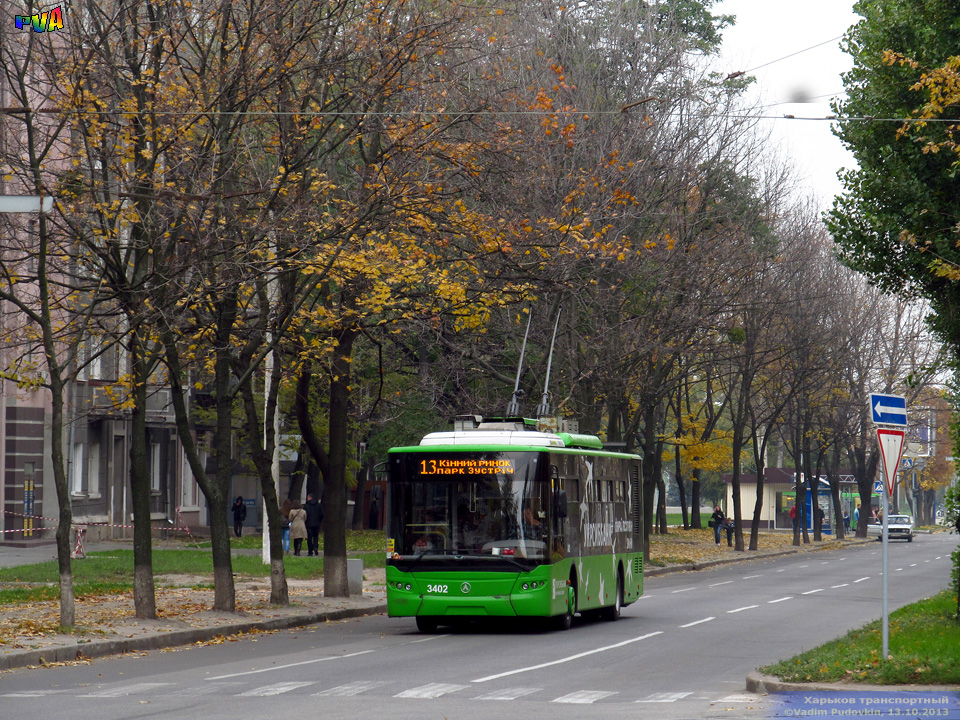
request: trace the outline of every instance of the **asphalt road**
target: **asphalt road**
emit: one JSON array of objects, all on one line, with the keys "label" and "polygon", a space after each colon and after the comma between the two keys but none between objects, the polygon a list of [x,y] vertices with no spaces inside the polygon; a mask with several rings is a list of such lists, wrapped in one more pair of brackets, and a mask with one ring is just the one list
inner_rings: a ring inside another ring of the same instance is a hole
[{"label": "asphalt road", "polygon": [[[769,718],[771,699],[745,693],[745,676],[760,666],[820,644],[881,615],[881,546],[875,542],[838,551],[810,553],[647,579],[645,597],[625,610],[620,622],[578,621],[569,632],[551,632],[532,625],[479,625],[429,636],[418,633],[412,620],[377,616],[246,638],[221,644],[99,660],[88,665],[12,671],[0,675],[2,717],[65,720],[147,718],[382,718],[392,720],[433,718],[484,719],[506,713],[525,718]],[[946,586],[956,536],[942,533],[890,545],[890,609],[932,595]]]}]

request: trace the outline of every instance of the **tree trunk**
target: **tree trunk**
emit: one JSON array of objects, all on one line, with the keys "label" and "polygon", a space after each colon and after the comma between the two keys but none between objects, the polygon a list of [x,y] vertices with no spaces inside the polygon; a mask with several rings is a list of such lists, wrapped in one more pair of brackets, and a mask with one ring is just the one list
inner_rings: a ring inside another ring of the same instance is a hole
[{"label": "tree trunk", "polygon": [[700,480],[701,470],[694,469],[692,479],[691,506],[691,527],[695,529],[702,529],[702,524],[700,512],[700,507],[702,503],[700,492],[701,486]]},{"label": "tree trunk", "polygon": [[72,509],[67,476],[65,470],[63,448],[63,398],[64,388],[59,376],[59,372],[51,372],[51,392],[52,396],[51,425],[52,466],[59,507],[59,517],[56,535],[60,600],[60,628],[72,629],[76,624],[75,599],[72,576],[71,552]]},{"label": "tree trunk", "polygon": [[232,320],[221,318],[218,330],[226,329],[224,342],[218,344],[215,368],[216,416],[217,431],[214,440],[214,452],[216,459],[216,475],[211,485],[209,499],[212,554],[215,588],[213,609],[233,613],[236,608],[235,586],[233,579],[227,510],[229,506],[228,492],[231,485],[233,470],[232,447],[232,421],[233,397],[230,386],[231,380],[229,329],[233,324]]},{"label": "tree trunk", "polygon": [[149,374],[144,345],[134,331],[130,344],[133,384],[131,391],[133,402],[131,419],[130,454],[130,484],[134,521],[134,572],[133,589],[135,616],[139,619],[156,619],[156,605],[152,563],[152,532],[150,514],[150,467],[147,444],[146,428],[147,381]]},{"label": "tree trunk", "polygon": [[259,477],[267,519],[270,564],[271,570],[271,588],[270,603],[276,605],[289,605],[289,595],[283,558],[282,533],[282,516],[279,504],[279,496],[273,473],[273,453],[276,439],[271,420],[272,410],[276,404],[279,376],[275,376],[271,383],[275,386],[266,390],[270,399],[265,417],[266,428],[262,425],[256,408],[251,376],[248,376],[241,389],[247,422],[247,433],[251,454]]},{"label": "tree trunk", "polygon": [[357,334],[354,330],[346,330],[341,334],[330,365],[329,432],[329,473],[324,479],[324,595],[328,597],[349,597],[349,587],[347,575],[346,532],[346,476],[351,358],[352,347]]}]

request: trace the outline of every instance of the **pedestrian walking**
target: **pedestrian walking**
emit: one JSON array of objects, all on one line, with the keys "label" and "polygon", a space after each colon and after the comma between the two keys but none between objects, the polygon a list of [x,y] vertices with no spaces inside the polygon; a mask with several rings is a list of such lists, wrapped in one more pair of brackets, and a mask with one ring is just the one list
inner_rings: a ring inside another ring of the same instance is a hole
[{"label": "pedestrian walking", "polygon": [[244,500],[242,496],[237,496],[237,497],[232,507],[235,537],[240,537],[242,533],[243,524],[246,518],[247,512],[247,508]]},{"label": "pedestrian walking", "polygon": [[312,556],[319,555],[319,533],[324,516],[324,512],[322,506],[313,494],[308,493],[304,509],[306,513],[305,525],[307,533],[307,543],[308,555]]},{"label": "pedestrian walking", "polygon": [[708,524],[714,531],[715,544],[720,547],[721,537],[721,531],[725,517],[718,504],[714,509],[714,511]]},{"label": "pedestrian walking", "polygon": [[292,507],[288,515],[290,523],[290,537],[293,543],[294,555],[300,556],[302,547],[303,540],[308,538],[306,524],[307,514],[298,500],[293,502]]},{"label": "pedestrian walking", "polygon": [[797,509],[795,504],[790,507],[789,515],[792,521],[792,528],[795,533],[798,527],[798,522]]}]

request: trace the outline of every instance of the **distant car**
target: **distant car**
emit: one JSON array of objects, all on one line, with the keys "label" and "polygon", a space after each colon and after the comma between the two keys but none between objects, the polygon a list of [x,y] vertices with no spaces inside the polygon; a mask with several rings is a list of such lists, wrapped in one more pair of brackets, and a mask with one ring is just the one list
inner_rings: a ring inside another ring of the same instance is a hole
[{"label": "distant car", "polygon": [[[914,535],[914,524],[912,516],[906,515],[890,515],[888,519],[888,533],[889,539],[905,539],[909,542],[912,542]],[[878,541],[882,539],[882,524],[876,521],[871,520],[867,528],[867,535],[876,537]]]}]

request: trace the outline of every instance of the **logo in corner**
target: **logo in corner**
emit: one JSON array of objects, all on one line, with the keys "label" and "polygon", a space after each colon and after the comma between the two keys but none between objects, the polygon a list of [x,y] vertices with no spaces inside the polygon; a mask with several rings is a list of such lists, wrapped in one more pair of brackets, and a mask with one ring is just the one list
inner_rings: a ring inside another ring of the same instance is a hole
[{"label": "logo in corner", "polygon": [[15,24],[17,29],[32,29],[36,32],[40,33],[45,32],[53,32],[64,29],[62,6],[58,6],[53,9],[32,15],[15,15]]},{"label": "logo in corner", "polygon": [[469,594],[472,588],[470,583],[468,582],[464,582],[461,586],[461,593],[465,595]]}]

